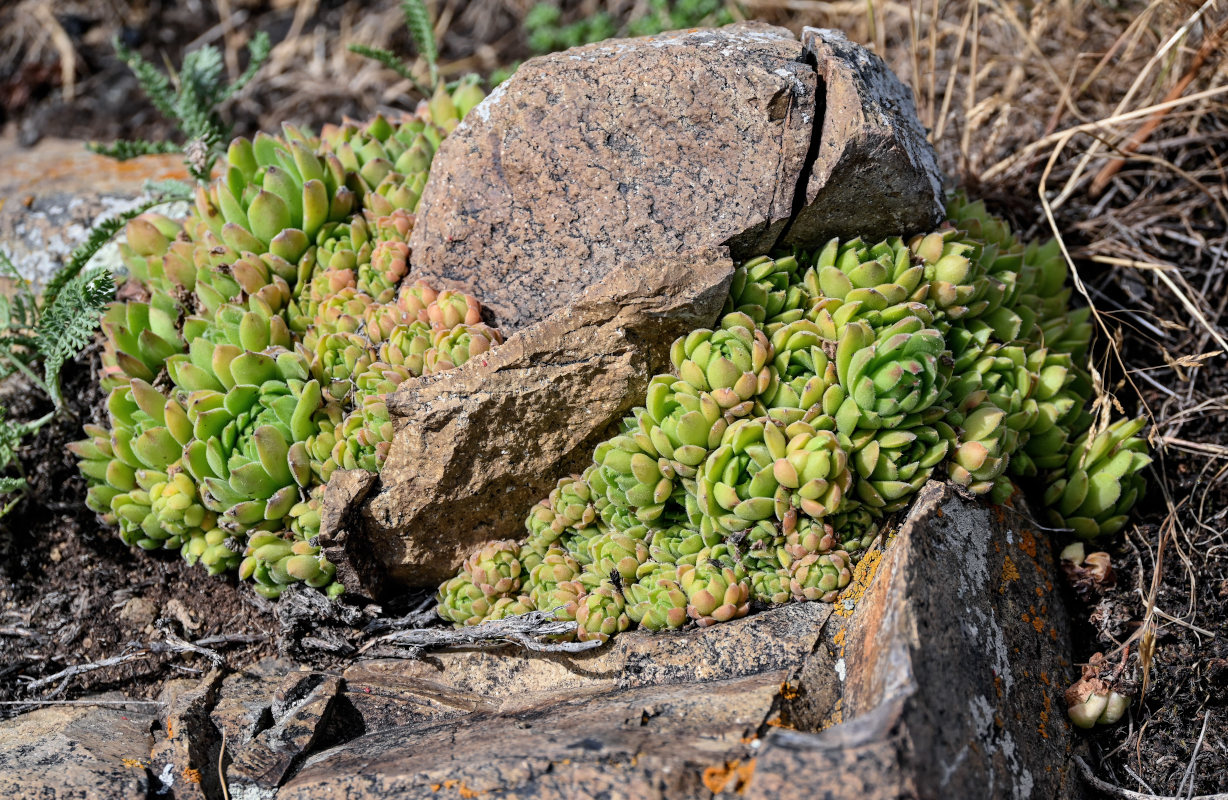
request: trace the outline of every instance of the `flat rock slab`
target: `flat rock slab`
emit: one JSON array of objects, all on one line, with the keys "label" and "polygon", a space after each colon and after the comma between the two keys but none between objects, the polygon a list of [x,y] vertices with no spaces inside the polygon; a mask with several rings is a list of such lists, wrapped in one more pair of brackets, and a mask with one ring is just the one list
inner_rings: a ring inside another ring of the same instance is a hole
[{"label": "flat rock slab", "polygon": [[1071,677],[1065,612],[1054,584],[1055,566],[1048,540],[1033,533],[1027,508],[992,508],[931,482],[885,547],[869,550],[835,604],[787,604],[709,628],[669,633],[627,632],[599,650],[573,655],[504,649],[435,651],[416,661],[360,660],[338,674],[265,661],[241,677],[212,675],[198,686],[167,695],[166,722],[176,733],[154,744],[152,716],[84,707],[43,709],[0,725],[0,789],[34,787],[49,797],[143,796],[156,777],[179,797],[220,797],[220,784],[185,780],[193,771],[218,762],[221,731],[228,732],[224,766],[231,798],[343,798],[353,800],[431,797],[571,798],[575,797],[682,798],[721,796],[768,799],[1021,798],[1052,800],[1074,796],[1066,762],[1071,739],[1060,697]]},{"label": "flat rock slab", "polygon": [[81,141],[44,139],[32,148],[22,148],[11,138],[0,139],[0,241],[22,276],[42,286],[61,265],[68,255],[85,239],[91,226],[101,219],[138,206],[144,182],[174,179],[186,180],[188,176],[180,155],[148,156],[121,162],[87,151]]},{"label": "flat rock slab", "polygon": [[[151,781],[147,771],[153,739],[149,730],[156,717],[146,707],[115,708],[75,705],[45,707],[0,723],[0,797],[51,800],[108,800],[112,798],[141,798],[149,794]],[[117,694],[98,699],[123,700]]]}]

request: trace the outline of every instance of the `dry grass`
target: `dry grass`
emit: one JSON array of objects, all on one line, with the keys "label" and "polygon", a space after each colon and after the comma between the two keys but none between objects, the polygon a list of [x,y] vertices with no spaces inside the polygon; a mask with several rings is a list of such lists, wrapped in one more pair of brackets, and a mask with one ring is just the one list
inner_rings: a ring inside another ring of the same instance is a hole
[{"label": "dry grass", "polygon": [[[1224,373],[1228,284],[1228,0],[1122,0],[1032,0],[915,0],[742,0],[745,15],[799,30],[802,25],[839,28],[876,50],[915,92],[918,109],[948,174],[1010,219],[1026,235],[1059,236],[1075,270],[1077,290],[1095,310],[1101,334],[1094,367],[1103,391],[1102,407],[1148,414],[1157,456],[1149,497],[1133,528],[1112,549],[1120,586],[1093,609],[1078,646],[1081,658],[1103,648],[1129,659],[1127,674],[1146,684],[1148,698],[1133,705],[1130,723],[1091,737],[1092,769],[1105,781],[1145,793],[1181,795],[1221,789],[1228,766],[1228,713],[1222,685],[1228,680],[1228,537],[1228,374]],[[258,25],[279,40],[269,66],[229,109],[242,133],[288,120],[315,126],[343,114],[364,115],[384,107],[410,107],[418,100],[409,82],[344,50],[350,42],[408,50],[395,1],[219,0],[191,43],[224,45],[233,71],[246,38]],[[436,0],[444,74],[491,71],[529,54],[519,22],[534,0]],[[20,40],[22,61],[38,62],[38,52],[58,52],[64,89],[75,84],[61,37],[37,0],[24,0],[9,13],[8,42]],[[572,18],[606,9],[623,20],[645,11],[645,0],[580,0],[566,3]],[[127,10],[154,15],[156,4],[134,3]],[[77,94],[90,90],[90,77],[77,78]]]}]

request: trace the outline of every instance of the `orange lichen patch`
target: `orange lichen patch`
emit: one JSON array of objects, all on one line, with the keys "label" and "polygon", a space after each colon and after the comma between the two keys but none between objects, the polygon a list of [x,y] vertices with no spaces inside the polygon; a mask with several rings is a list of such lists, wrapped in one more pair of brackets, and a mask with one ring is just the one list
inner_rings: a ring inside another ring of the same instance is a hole
[{"label": "orange lichen patch", "polygon": [[469,788],[462,780],[457,790],[460,797],[465,798],[473,798],[477,797],[482,793]]},{"label": "orange lichen patch", "polygon": [[789,730],[796,730],[795,726],[781,713],[779,713],[765,720],[765,724],[769,726]]},{"label": "orange lichen patch", "polygon": [[1040,677],[1040,681],[1047,686],[1052,685],[1046,672],[1041,670]]},{"label": "orange lichen patch", "polygon": [[[1035,608],[1029,605],[1029,612],[1031,612],[1032,616],[1030,623],[1037,633],[1040,634],[1044,632],[1045,626],[1045,622],[1041,615],[1037,614]],[[1025,621],[1028,621],[1026,615],[1025,616]],[[1042,606],[1042,613],[1044,609]]]},{"label": "orange lichen patch", "polygon": [[996,521],[1001,525],[1004,525],[1006,521],[1005,513],[1001,506],[993,505],[991,509]]},{"label": "orange lichen patch", "polygon": [[838,701],[831,714],[819,723],[818,727],[820,731],[826,730],[843,722],[843,712]]},{"label": "orange lichen patch", "polygon": [[1051,707],[1051,699],[1048,692],[1042,691],[1043,704],[1043,708],[1040,714],[1040,723],[1038,726],[1038,731],[1043,738],[1049,738],[1047,730]]},{"label": "orange lichen patch", "polygon": [[995,714],[994,719],[995,726],[1001,729],[1005,727],[1005,723],[1003,718],[999,714]]},{"label": "orange lichen patch", "polygon": [[847,637],[846,634],[846,629],[843,628],[834,635],[832,640],[834,645],[842,647],[845,643]]},{"label": "orange lichen patch", "polygon": [[1019,548],[1031,558],[1035,559],[1037,555],[1037,546],[1034,534],[1029,529],[1022,532]]},{"label": "orange lichen patch", "polygon": [[996,694],[999,699],[1002,697],[1003,692],[1002,685],[1003,683],[1001,678],[999,675],[995,675],[993,679]]},{"label": "orange lichen patch", "polygon": [[725,791],[732,791],[739,794],[744,793],[753,776],[756,760],[752,758],[744,763],[740,760],[726,761],[724,765],[710,766],[704,769],[702,775],[702,780],[705,786],[715,795]]},{"label": "orange lichen patch", "polygon": [[175,734],[172,720],[168,718],[166,724],[166,733],[167,739],[173,739]]},{"label": "orange lichen patch", "polygon": [[843,617],[851,616],[853,609],[846,607],[845,600],[851,600],[854,607],[864,595],[878,569],[882,554],[882,550],[872,550],[864,555],[854,569],[852,580],[843,592],[838,596],[834,609],[834,613]]},{"label": "orange lichen patch", "polygon": [[941,507],[940,507],[936,509],[935,513],[938,518],[944,518],[945,515]]},{"label": "orange lichen patch", "polygon": [[790,685],[790,684],[787,680],[781,684],[780,695],[784,700],[795,700],[799,695],[798,689]]},{"label": "orange lichen patch", "polygon": [[145,763],[138,759],[128,758],[123,758],[121,762],[123,766],[128,767],[142,769],[146,767]]},{"label": "orange lichen patch", "polygon": [[1050,639],[1056,642],[1058,638],[1058,634],[1055,627],[1050,627],[1049,632]]},{"label": "orange lichen patch", "polygon": [[185,767],[182,772],[182,778],[189,783],[198,784],[201,782],[201,774],[199,770],[188,767]]},{"label": "orange lichen patch", "polygon": [[1043,597],[1045,591],[1039,586],[1035,587],[1035,592],[1038,598]]},{"label": "orange lichen patch", "polygon": [[1002,574],[1002,580],[999,589],[1000,593],[1005,593],[1007,586],[1012,582],[1020,579],[1020,574],[1016,565],[1008,554],[1004,560]]}]

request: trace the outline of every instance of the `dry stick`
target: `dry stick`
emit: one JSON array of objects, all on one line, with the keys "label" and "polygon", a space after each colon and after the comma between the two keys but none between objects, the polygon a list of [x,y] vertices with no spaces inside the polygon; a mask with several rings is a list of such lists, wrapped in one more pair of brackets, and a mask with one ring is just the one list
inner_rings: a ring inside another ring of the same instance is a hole
[{"label": "dry stick", "polygon": [[[942,105],[937,121],[934,126],[933,142],[940,142],[943,136],[950,107],[951,98],[954,92],[955,80],[958,72],[957,68],[952,68],[948,74]],[[957,43],[953,51],[957,60],[962,53],[966,40],[967,34],[971,24],[976,3],[970,3],[959,32]]]},{"label": "dry stick", "polygon": [[1162,796],[1131,791],[1114,785],[1097,778],[1087,763],[1079,756],[1075,756],[1074,759],[1079,768],[1084,780],[1100,792],[1125,800],[1228,800],[1228,793],[1221,793],[1187,798],[1178,796]]},{"label": "dry stick", "polygon": [[[1127,106],[1142,85],[1144,79],[1169,50],[1178,43],[1209,8],[1215,5],[1218,0],[1206,0],[1164,44],[1152,57],[1137,77],[1115,109],[1119,111]],[[1065,185],[1053,202],[1053,208],[1060,208],[1073,193],[1077,182],[1089,162],[1099,151],[1099,142],[1093,142],[1087,153],[1084,154],[1067,180]]]},{"label": "dry stick", "polygon": [[1204,723],[1197,743],[1183,776],[1182,780],[1177,789],[1178,793],[1184,792],[1187,781],[1191,781],[1191,792],[1192,788],[1193,769],[1199,752],[1205,739],[1205,735],[1211,714],[1210,710],[1206,709],[1204,716]]},{"label": "dry stick", "polygon": [[562,636],[576,632],[577,624],[573,621],[557,621],[540,610],[525,614],[457,629],[415,629],[399,631],[377,638],[363,645],[358,652],[364,652],[377,645],[390,645],[417,650],[428,647],[470,646],[479,645],[500,646],[507,643],[514,643],[536,652],[581,652],[601,646],[601,642],[596,640],[581,642],[556,642],[540,641],[542,637]]},{"label": "dry stick", "polygon": [[152,650],[142,649],[137,651],[118,656],[107,658],[97,662],[71,666],[52,675],[38,679],[26,685],[28,689],[35,690],[51,684],[63,679],[65,682],[76,675],[149,657],[153,654]]},{"label": "dry stick", "polygon": [[1147,116],[1159,110],[1188,104],[1204,99],[1228,93],[1228,85],[1211,88],[1179,99],[1142,108],[1094,121],[1077,125],[1049,135],[1029,144],[996,163],[981,175],[982,182],[987,182],[1003,174],[1021,161],[1031,158],[1046,147],[1056,143],[1063,144],[1077,133],[1090,133],[1113,123],[1123,122]]},{"label": "dry stick", "polygon": [[65,683],[74,676],[104,668],[142,659],[158,654],[182,652],[189,652],[205,656],[216,664],[224,663],[224,659],[215,651],[184,641],[170,632],[166,632],[167,642],[154,642],[135,651],[89,663],[71,666],[52,675],[35,680],[25,685],[27,689],[36,690],[62,679]]},{"label": "dry stick", "polygon": [[[1228,29],[1227,21],[1209,36],[1204,41],[1194,57],[1188,70],[1164,98],[1164,102],[1175,100],[1182,96],[1212,53],[1218,51],[1221,40]],[[1134,135],[1120,150],[1126,156],[1134,152],[1147,141],[1150,135],[1162,122],[1170,109],[1166,108],[1156,112],[1147,119]],[[1112,160],[1105,164],[1093,180],[1089,189],[1089,195],[1095,199],[1105,189],[1115,174],[1125,165],[1127,158],[1121,157]]]},{"label": "dry stick", "polygon": [[217,766],[219,781],[223,794],[224,800],[230,800],[226,778],[223,769],[223,761],[226,750],[226,730],[223,728],[218,758]]}]

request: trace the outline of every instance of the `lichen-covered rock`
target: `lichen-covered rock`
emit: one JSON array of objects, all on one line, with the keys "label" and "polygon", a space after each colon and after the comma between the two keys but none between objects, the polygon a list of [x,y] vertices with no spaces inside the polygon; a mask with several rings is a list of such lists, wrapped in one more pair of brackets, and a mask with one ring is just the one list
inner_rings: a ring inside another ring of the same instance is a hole
[{"label": "lichen-covered rock", "polygon": [[[150,726],[156,718],[154,706],[118,707],[75,705],[38,708],[15,719],[0,722],[0,796],[14,798],[35,797],[50,800],[102,800],[115,797],[144,797],[151,793],[151,779],[147,770],[151,744]],[[125,699],[116,692],[97,699],[113,703]]]},{"label": "lichen-covered rock", "polygon": [[0,196],[6,200],[0,207],[0,241],[20,273],[37,285],[43,285],[85,238],[94,222],[139,206],[143,182],[188,178],[180,155],[146,156],[122,163],[87,151],[81,142],[46,138],[30,149],[21,148],[13,139],[0,140]]}]

